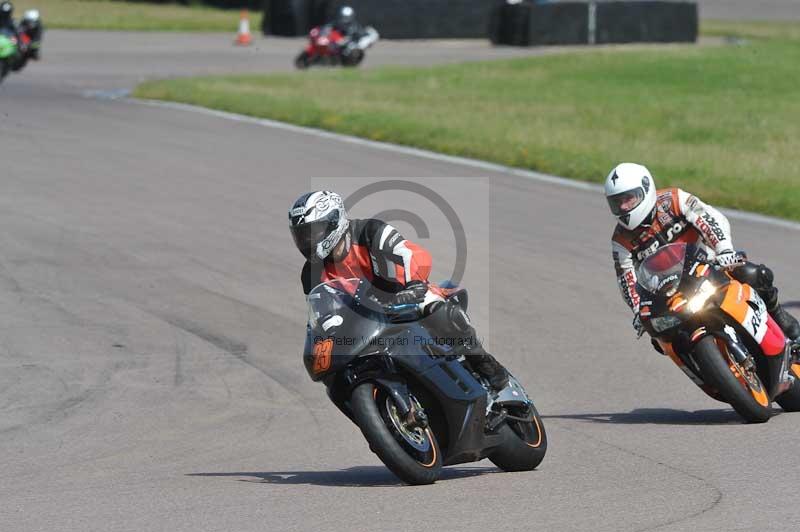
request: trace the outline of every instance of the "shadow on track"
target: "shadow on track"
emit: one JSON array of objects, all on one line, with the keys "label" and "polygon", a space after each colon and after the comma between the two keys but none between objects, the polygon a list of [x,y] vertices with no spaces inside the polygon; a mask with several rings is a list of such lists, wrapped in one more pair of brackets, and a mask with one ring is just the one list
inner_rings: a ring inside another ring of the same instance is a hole
[{"label": "shadow on track", "polygon": [[[359,466],[342,470],[326,471],[289,471],[267,472],[228,472],[206,473],[192,473],[185,476],[212,477],[251,477],[235,479],[244,482],[292,485],[308,485],[346,487],[377,487],[406,486],[384,466]],[[446,467],[442,471],[439,482],[453,479],[473,477],[503,472],[495,467],[467,468],[450,468]]]},{"label": "shadow on track", "polygon": [[728,409],[702,410],[693,412],[681,410],[658,408],[648,408],[644,409],[638,409],[625,413],[597,413],[554,415],[543,415],[542,418],[548,419],[567,419],[585,421],[597,423],[628,424],[699,425],[715,425],[734,424],[739,425],[744,423],[741,417],[732,410]]}]

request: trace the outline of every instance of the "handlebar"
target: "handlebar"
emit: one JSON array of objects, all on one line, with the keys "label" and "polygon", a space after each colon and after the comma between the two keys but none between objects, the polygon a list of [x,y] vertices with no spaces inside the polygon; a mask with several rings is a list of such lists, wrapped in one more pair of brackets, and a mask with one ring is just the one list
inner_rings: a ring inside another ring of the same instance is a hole
[{"label": "handlebar", "polygon": [[391,322],[415,321],[421,317],[421,313],[418,305],[413,303],[407,304],[393,304],[389,303],[382,306],[384,312]]}]

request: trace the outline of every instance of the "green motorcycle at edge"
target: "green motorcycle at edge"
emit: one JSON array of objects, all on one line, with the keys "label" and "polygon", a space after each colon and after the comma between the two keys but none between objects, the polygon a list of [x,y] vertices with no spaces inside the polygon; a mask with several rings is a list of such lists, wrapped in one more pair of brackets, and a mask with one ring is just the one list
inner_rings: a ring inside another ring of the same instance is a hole
[{"label": "green motorcycle at edge", "polygon": [[16,40],[16,37],[4,32],[0,34],[0,80],[1,82],[18,60],[19,52]]},{"label": "green motorcycle at edge", "polygon": [[0,30],[0,81],[2,81],[9,72],[21,70],[30,59],[39,60],[43,29],[38,10],[28,10],[24,14],[18,26],[18,32],[11,29]]}]

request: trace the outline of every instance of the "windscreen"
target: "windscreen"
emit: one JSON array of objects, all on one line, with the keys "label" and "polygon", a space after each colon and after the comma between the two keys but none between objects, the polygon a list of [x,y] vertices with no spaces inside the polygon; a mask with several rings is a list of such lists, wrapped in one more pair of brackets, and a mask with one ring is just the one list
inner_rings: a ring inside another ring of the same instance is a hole
[{"label": "windscreen", "polygon": [[311,290],[307,296],[308,314],[309,325],[314,329],[319,325],[325,326],[327,320],[335,316],[341,316],[343,307],[349,307],[352,299],[359,286],[360,279],[353,278],[349,279],[337,279],[321,283]]},{"label": "windscreen", "polygon": [[687,245],[683,243],[676,243],[664,246],[642,262],[637,273],[637,280],[648,292],[670,295],[676,291],[681,279],[686,255]]}]

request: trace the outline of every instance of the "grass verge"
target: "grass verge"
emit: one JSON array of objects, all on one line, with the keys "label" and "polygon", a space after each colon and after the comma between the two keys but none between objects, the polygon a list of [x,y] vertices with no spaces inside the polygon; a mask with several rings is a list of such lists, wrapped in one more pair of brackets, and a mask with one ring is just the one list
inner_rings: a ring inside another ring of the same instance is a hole
[{"label": "grass verge", "polygon": [[210,77],[147,82],[136,88],[136,97],[177,101],[434,150],[600,183],[613,164],[625,160],[640,161],[650,166],[661,186],[678,185],[715,204],[800,220],[800,105],[797,70],[800,59],[800,33],[796,25],[772,24],[716,23],[707,31],[715,35],[738,35],[747,39],[744,44],[713,47],[667,47],[621,51],[608,49],[582,53],[423,68],[392,67],[363,70],[318,70],[293,74]]},{"label": "grass verge", "polygon": [[[105,0],[21,0],[15,3],[15,9],[20,15],[26,9],[37,8],[41,13],[46,29],[75,29],[149,31],[223,31],[235,33],[238,26],[239,10],[224,10],[197,5],[187,6],[168,4],[155,4]],[[251,13],[251,31],[259,27],[262,13]]]}]

